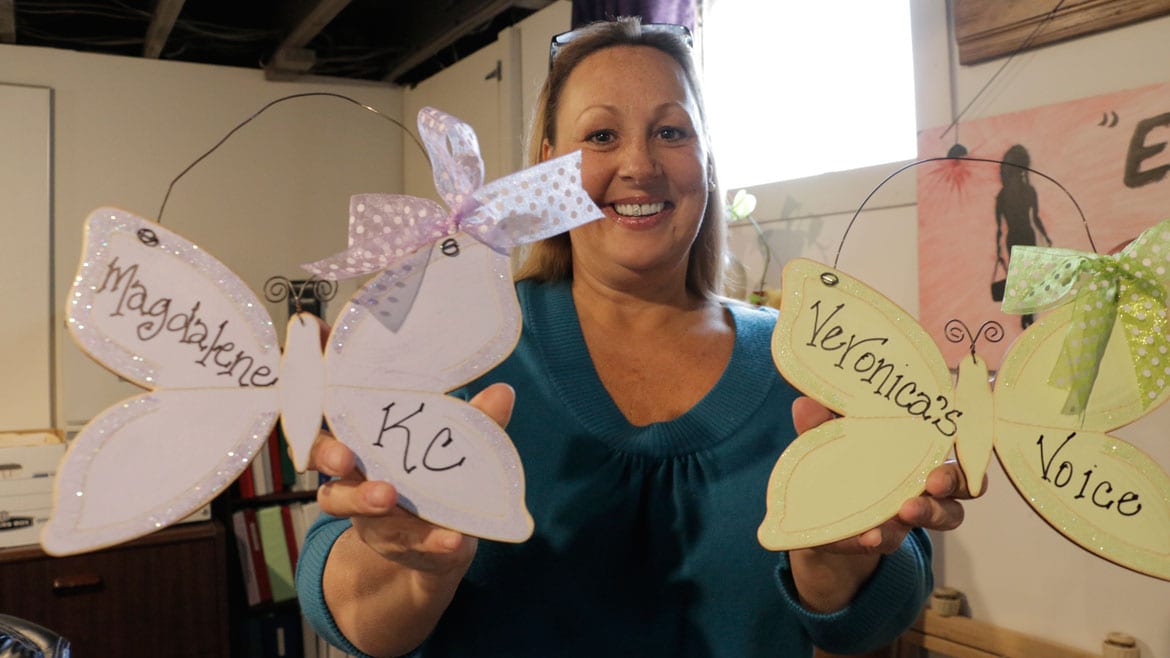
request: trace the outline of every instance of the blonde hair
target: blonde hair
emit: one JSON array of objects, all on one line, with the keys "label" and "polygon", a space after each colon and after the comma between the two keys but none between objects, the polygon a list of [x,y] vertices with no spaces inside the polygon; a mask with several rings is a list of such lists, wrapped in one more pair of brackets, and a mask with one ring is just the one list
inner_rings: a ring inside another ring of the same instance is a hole
[{"label": "blonde hair", "polygon": [[[555,121],[562,92],[570,73],[588,56],[602,49],[620,46],[650,46],[667,54],[679,64],[698,106],[701,136],[707,147],[708,201],[697,236],[691,247],[686,278],[687,291],[699,297],[712,298],[722,293],[724,252],[726,237],[722,194],[717,190],[714,160],[711,153],[708,127],[697,72],[689,45],[678,35],[657,31],[643,30],[639,17],[630,17],[594,23],[577,31],[572,41],[562,46],[553,60],[547,77],[539,95],[529,131],[527,148],[529,165],[542,161],[542,143],[556,144]],[[532,244],[516,275],[516,280],[531,279],[541,281],[572,279],[572,261],[570,235],[563,233]]]}]

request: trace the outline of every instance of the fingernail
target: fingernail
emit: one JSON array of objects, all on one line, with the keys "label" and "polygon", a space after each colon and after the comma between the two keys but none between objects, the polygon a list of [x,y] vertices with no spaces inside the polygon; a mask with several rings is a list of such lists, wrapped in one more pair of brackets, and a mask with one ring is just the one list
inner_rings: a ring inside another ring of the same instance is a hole
[{"label": "fingernail", "polygon": [[874,528],[865,532],[859,539],[859,543],[864,547],[870,548],[879,546],[881,544],[882,536],[881,530],[877,528]]},{"label": "fingernail", "polygon": [[373,486],[368,489],[365,496],[367,504],[376,509],[385,509],[389,507],[391,499],[390,490],[385,486]]},{"label": "fingernail", "polygon": [[936,493],[930,494],[939,497],[946,497],[951,495],[955,490],[957,484],[955,474],[949,470],[944,472],[943,478],[944,476],[943,487],[940,489],[935,489]]},{"label": "fingernail", "polygon": [[328,469],[335,474],[341,469],[341,457],[336,451],[330,450],[323,455],[324,459],[323,460]]}]

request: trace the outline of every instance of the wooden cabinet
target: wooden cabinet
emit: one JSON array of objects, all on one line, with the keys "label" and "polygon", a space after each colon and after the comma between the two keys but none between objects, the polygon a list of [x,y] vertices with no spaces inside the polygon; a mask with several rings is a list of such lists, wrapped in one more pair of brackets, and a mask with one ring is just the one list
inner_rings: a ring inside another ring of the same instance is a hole
[{"label": "wooden cabinet", "polygon": [[129,658],[166,656],[170,658],[225,658],[229,655],[224,530],[218,521],[210,521],[177,525],[123,545],[92,553],[61,558],[49,557],[36,546],[0,548],[0,612],[24,618],[58,632],[71,641],[75,655]]}]

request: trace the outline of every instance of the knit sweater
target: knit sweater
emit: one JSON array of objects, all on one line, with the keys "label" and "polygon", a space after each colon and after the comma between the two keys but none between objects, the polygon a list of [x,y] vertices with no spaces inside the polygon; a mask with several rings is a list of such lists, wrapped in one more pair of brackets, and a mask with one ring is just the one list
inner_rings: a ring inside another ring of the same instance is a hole
[{"label": "knit sweater", "polygon": [[[527,504],[536,524],[528,542],[511,544],[483,540],[454,600],[427,641],[412,655],[421,658],[553,657],[604,656],[735,658],[811,656],[813,644],[836,653],[854,653],[886,644],[914,620],[932,586],[930,541],[922,530],[914,530],[896,553],[883,557],[876,571],[847,608],[830,614],[812,613],[799,604],[785,555],[761,548],[755,534],[764,514],[767,483],[775,461],[794,437],[790,408],[797,394],[778,374],[770,357],[770,338],[776,319],[775,311],[730,304],[736,336],[730,362],[715,387],[688,412],[671,421],[636,427],[628,422],[607,393],[588,355],[568,283],[521,282],[516,286],[525,323],[519,345],[503,363],[459,392],[469,397],[493,382],[506,382],[516,390],[516,406],[508,430],[524,466]],[[321,592],[321,579],[330,547],[350,521],[324,516],[309,531],[298,565],[297,583],[303,612],[322,636],[351,653],[361,655],[339,632]]]}]

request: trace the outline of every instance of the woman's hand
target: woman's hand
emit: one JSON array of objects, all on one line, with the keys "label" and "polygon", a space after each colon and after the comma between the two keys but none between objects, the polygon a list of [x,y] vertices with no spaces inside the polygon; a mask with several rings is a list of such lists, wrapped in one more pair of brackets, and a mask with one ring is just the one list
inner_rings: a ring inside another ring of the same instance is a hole
[{"label": "woman's hand", "polygon": [[[397,506],[397,491],[392,484],[382,481],[369,481],[356,467],[356,457],[350,449],[324,431],[314,444],[310,459],[310,467],[337,478],[321,486],[317,494],[321,510],[333,516],[350,518],[355,532],[365,544],[385,558],[417,571],[430,572],[445,572],[456,566],[469,564],[476,548],[476,539],[426,521]],[[515,394],[506,384],[494,384],[483,391],[470,402],[502,426],[509,421]]]},{"label": "woman's hand", "polygon": [[367,480],[357,468],[355,455],[350,449],[324,431],[313,446],[310,466],[325,474],[339,478],[326,483],[319,488],[317,497],[321,510],[333,516],[350,518],[354,534],[371,549],[386,559],[397,562],[410,569],[423,572],[441,573],[470,564],[476,548],[475,538],[432,524],[399,507],[396,488],[388,482]]},{"label": "woman's hand", "polygon": [[[964,473],[956,462],[948,461],[933,469],[928,475],[923,494],[904,502],[895,516],[885,522],[858,535],[817,547],[791,551],[790,558],[794,579],[803,602],[811,609],[822,612],[837,610],[847,604],[876,567],[881,555],[895,552],[913,527],[942,531],[954,530],[962,523],[965,514],[960,500],[973,498],[968,489]],[[794,426],[798,433],[803,433],[833,418],[832,412],[811,398],[802,397],[795,400],[792,409]]]},{"label": "woman's hand", "polygon": [[[399,655],[413,649],[427,636],[445,610],[476,552],[477,539],[426,521],[397,506],[397,491],[391,483],[367,480],[356,467],[355,455],[349,448],[328,434],[321,434],[313,446],[309,466],[337,478],[321,486],[317,496],[322,512],[351,519],[352,527],[340,535],[331,549],[322,580],[326,602],[344,636],[370,655]],[[474,397],[470,403],[504,427],[510,417],[515,395],[506,384],[493,384]]]}]

